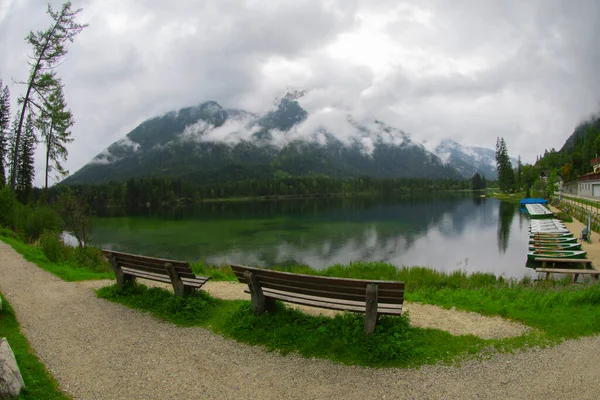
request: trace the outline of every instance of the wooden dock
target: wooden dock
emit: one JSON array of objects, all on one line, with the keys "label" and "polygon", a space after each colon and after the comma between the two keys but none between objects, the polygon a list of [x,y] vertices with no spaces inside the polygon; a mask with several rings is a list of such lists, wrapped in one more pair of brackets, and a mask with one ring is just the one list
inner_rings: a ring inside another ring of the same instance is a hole
[{"label": "wooden dock", "polygon": [[535,261],[539,262],[554,263],[552,264],[559,263],[573,263],[590,264],[591,267],[592,260],[588,259],[579,259],[571,258],[573,259],[565,258],[551,258],[541,257],[537,257],[536,256]]},{"label": "wooden dock", "polygon": [[536,268],[537,273],[546,273],[546,279],[549,279],[550,275],[554,273],[561,274],[568,274],[573,275],[573,282],[576,282],[579,275],[591,275],[597,281],[600,275],[600,271],[593,269],[571,269],[549,268]]}]

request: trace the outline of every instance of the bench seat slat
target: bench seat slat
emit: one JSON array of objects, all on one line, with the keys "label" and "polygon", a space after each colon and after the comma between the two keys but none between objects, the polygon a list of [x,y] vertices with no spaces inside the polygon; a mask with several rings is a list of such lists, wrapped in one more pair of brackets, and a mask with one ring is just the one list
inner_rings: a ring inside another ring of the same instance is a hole
[{"label": "bench seat slat", "polygon": [[123,267],[122,269],[125,274],[130,275],[136,276],[142,278],[158,281],[167,283],[171,283],[171,281],[169,277],[165,275],[157,274],[149,272],[132,269]]},{"label": "bench seat slat", "polygon": [[366,283],[376,283],[381,289],[398,290],[404,290],[404,282],[400,282],[377,280],[367,280],[344,278],[339,278],[305,275],[279,271],[275,271],[262,268],[248,267],[247,266],[231,265],[232,268],[239,280],[243,277],[244,272],[247,270],[254,273],[258,277],[265,276],[285,277],[292,281],[321,284],[324,282],[332,286],[337,286],[360,287],[364,288]]},{"label": "bench seat slat", "polygon": [[[164,270],[166,263],[162,264],[154,263],[148,263],[143,260],[135,260],[131,258],[127,258],[115,257],[115,258],[119,264],[127,264],[132,265],[143,266],[149,268]],[[180,273],[192,273],[191,268],[187,265],[183,266],[174,266],[176,270]]]},{"label": "bench seat slat", "polygon": [[[263,292],[268,298],[271,294],[276,295],[285,295],[290,297],[299,298],[322,303],[344,305],[353,306],[361,308],[364,310],[367,301],[358,301],[338,299],[326,298],[315,296],[308,295],[304,294],[292,293],[280,290],[270,289],[264,289]],[[383,308],[388,308],[395,309],[403,307],[401,304],[391,303],[384,303],[378,302],[378,309]]]},{"label": "bench seat slat", "polygon": [[[263,290],[263,291],[268,289],[277,290],[284,292],[314,296],[318,298],[324,298],[345,300],[363,303],[366,301],[366,289],[362,287],[362,293],[358,294],[348,293],[341,291],[332,292],[325,289],[317,289],[307,288],[304,286],[295,286],[293,281],[288,284],[278,283],[266,283],[259,276],[258,280]],[[399,291],[397,297],[389,296],[378,296],[379,302],[384,303],[397,303],[399,304],[403,302],[403,293]]]},{"label": "bench seat slat", "polygon": [[[353,302],[349,302],[345,303],[328,301],[324,299],[312,298],[309,296],[296,296],[296,295],[283,292],[272,291],[268,289],[264,291],[265,296],[268,297],[296,304],[343,311],[348,311],[364,313],[365,311],[365,304],[360,305]],[[381,304],[378,307],[378,314],[395,315],[401,315],[402,311],[402,305],[395,305],[392,307]]]},{"label": "bench seat slat", "polygon": [[[117,258],[117,262],[120,266],[129,268],[133,268],[159,274],[164,274],[168,276],[168,272],[164,266],[159,267],[151,266],[145,264],[141,262],[125,261],[121,260]],[[183,277],[194,278],[195,276],[191,270],[191,269],[184,271],[180,269],[176,269],[180,276]]]},{"label": "bench seat slat", "polygon": [[[124,273],[148,279],[155,280],[167,283],[171,283],[170,277],[167,275],[157,274],[149,272],[141,271],[124,267],[122,269]],[[200,287],[210,279],[207,277],[197,277],[193,278],[182,278],[182,280],[186,285],[191,286]]]},{"label": "bench seat slat", "polygon": [[[323,297],[337,297],[341,295],[356,296],[347,298],[350,300],[366,301],[366,282],[362,287],[350,286],[331,286],[328,281],[318,283],[298,282],[288,278],[287,276],[281,277],[258,274],[257,278],[260,283],[261,287],[280,288],[294,292],[298,286],[305,290],[312,291],[312,293],[307,292],[307,294],[312,294]],[[392,290],[384,288],[380,288],[378,284],[378,297],[385,302],[389,300],[391,302],[403,302],[403,290],[399,289]],[[245,284],[245,278],[237,279]]]}]

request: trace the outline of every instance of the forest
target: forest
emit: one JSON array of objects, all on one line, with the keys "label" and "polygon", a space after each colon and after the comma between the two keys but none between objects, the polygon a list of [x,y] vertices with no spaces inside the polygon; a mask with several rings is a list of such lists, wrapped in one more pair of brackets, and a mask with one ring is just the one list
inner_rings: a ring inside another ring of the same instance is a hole
[{"label": "forest", "polygon": [[[87,202],[93,210],[99,212],[108,208],[119,208],[134,210],[145,207],[156,207],[226,199],[255,198],[273,199],[279,198],[315,197],[339,195],[348,196],[371,194],[390,196],[420,191],[465,190],[471,189],[471,180],[435,179],[376,179],[369,177],[343,180],[335,179],[325,176],[307,176],[267,180],[256,180],[250,179],[233,182],[209,184],[197,184],[184,180],[165,177],[132,178],[124,182],[114,182],[92,185],[72,185],[68,188],[86,198]],[[50,188],[47,199],[52,201],[67,189],[63,184]],[[44,196],[42,189],[35,189],[31,201],[36,202]]]}]

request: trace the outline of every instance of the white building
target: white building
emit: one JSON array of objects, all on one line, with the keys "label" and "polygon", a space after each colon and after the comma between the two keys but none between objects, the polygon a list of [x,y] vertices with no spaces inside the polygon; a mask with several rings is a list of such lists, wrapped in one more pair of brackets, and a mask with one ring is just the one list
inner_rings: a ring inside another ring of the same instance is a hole
[{"label": "white building", "polygon": [[593,168],[593,172],[578,177],[578,195],[586,197],[596,197],[600,198],[600,156],[590,161]]}]

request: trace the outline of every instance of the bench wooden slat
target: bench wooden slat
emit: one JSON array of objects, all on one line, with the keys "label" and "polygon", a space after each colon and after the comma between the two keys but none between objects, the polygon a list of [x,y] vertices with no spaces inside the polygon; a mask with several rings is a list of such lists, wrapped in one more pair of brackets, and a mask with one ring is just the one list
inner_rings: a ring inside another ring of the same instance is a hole
[{"label": "bench wooden slat", "polygon": [[[307,291],[306,294],[314,294],[315,296],[336,298],[343,295],[348,296],[348,300],[366,301],[365,283],[362,287],[352,286],[335,286],[331,285],[329,280],[322,282],[297,282],[287,276],[276,276],[268,274],[257,274],[257,278],[262,287],[276,288],[283,289],[293,292],[300,286]],[[403,300],[403,289],[397,289],[391,290],[385,288],[378,288],[379,299],[384,302],[401,303]],[[243,274],[241,280],[238,276],[238,280],[243,283],[246,283]]]},{"label": "bench wooden slat", "polygon": [[178,266],[187,267],[188,263],[185,261],[165,259],[133,254],[116,251],[111,250],[103,249],[103,253],[106,255],[113,254],[118,257],[123,259],[142,260],[146,261],[153,264],[162,265],[169,263],[176,267]]},{"label": "bench wooden slat", "polygon": [[404,282],[400,282],[379,280],[368,280],[345,278],[339,278],[298,274],[286,272],[270,270],[262,268],[250,267],[238,265],[231,265],[232,270],[234,271],[238,279],[243,278],[243,274],[247,270],[256,274],[256,276],[287,276],[291,282],[292,281],[321,284],[325,282],[333,287],[337,286],[360,287],[364,288],[366,283],[372,283],[377,284],[380,289],[399,290],[404,290]]},{"label": "bench wooden slat", "polygon": [[[168,262],[148,261],[141,259],[137,259],[133,257],[124,257],[120,255],[115,255],[115,259],[120,263],[128,263],[163,269]],[[186,263],[178,262],[177,265],[170,264],[178,271],[182,271],[182,272],[191,270],[190,266]]]},{"label": "bench wooden slat", "polygon": [[[276,297],[280,297],[284,296],[291,299],[292,298],[297,300],[295,304],[305,304],[300,302],[311,302],[308,305],[332,309],[365,312],[366,304],[367,303],[348,300],[321,298],[313,296],[282,291],[271,289],[265,289],[264,291],[265,295]],[[400,314],[402,310],[402,304],[378,303],[378,312],[388,314]]]},{"label": "bench wooden slat", "polygon": [[[365,304],[359,305],[348,304],[329,302],[317,301],[306,298],[278,292],[273,292],[267,289],[265,290],[265,294],[272,298],[279,300],[301,305],[344,311],[348,311],[364,313],[365,311]],[[402,307],[400,304],[397,308],[382,307],[378,308],[378,314],[395,315],[401,315],[402,311]]]},{"label": "bench wooden slat", "polygon": [[142,278],[158,281],[167,283],[171,283],[171,281],[168,275],[164,275],[151,273],[144,271],[137,270],[124,267],[122,268],[123,272],[127,274],[136,276]]},{"label": "bench wooden slat", "polygon": [[[257,277],[263,290],[272,289],[293,293],[309,295],[319,298],[330,298],[345,300],[350,300],[364,303],[366,300],[366,295],[365,288],[362,288],[362,293],[348,293],[340,290],[334,291],[329,291],[321,286],[318,289],[308,288],[304,285],[302,287],[294,286],[294,282],[286,282],[282,280],[274,282],[267,282],[261,277]],[[396,303],[401,304],[403,301],[403,296],[402,292],[399,292],[397,297],[389,296],[378,296],[380,302],[387,303]]]},{"label": "bench wooden slat", "polygon": [[[159,267],[144,265],[142,262],[124,261],[118,258],[117,257],[117,262],[123,267],[133,268],[138,269],[144,270],[152,273],[163,274],[168,276],[168,272],[166,270],[164,266]],[[176,269],[180,276],[190,278],[195,278],[195,273],[194,275],[190,268],[186,269],[188,270]]]}]

